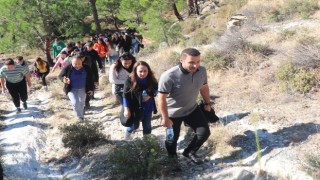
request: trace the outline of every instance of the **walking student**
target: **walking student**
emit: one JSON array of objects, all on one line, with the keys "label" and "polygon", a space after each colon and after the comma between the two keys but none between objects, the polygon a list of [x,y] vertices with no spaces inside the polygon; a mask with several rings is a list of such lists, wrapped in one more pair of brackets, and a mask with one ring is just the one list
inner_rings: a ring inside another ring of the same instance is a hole
[{"label": "walking student", "polygon": [[27,83],[30,88],[31,86],[30,74],[27,68],[26,68],[18,64],[15,64],[14,60],[10,58],[8,58],[7,60],[6,58],[4,65],[0,70],[0,79],[2,86],[2,93],[6,93],[6,87],[12,98],[12,100],[17,110],[17,114],[21,112],[20,103],[20,99],[23,103],[24,110],[25,109],[27,109],[27,101],[28,97],[27,90]]},{"label": "walking student", "polygon": [[[143,129],[143,135],[151,134],[152,129],[151,122],[152,112],[156,112],[155,100],[154,98],[157,94],[158,83],[150,67],[146,62],[142,61],[138,61],[133,68],[132,74],[127,79],[124,85],[123,105],[124,107],[124,117],[130,118],[131,114],[131,111],[135,112],[140,111],[141,118]],[[134,130],[138,129],[140,123],[138,119],[135,119],[131,127],[128,127],[125,131],[125,139],[129,139],[131,134]]]},{"label": "walking student", "polygon": [[123,90],[124,84],[127,79],[132,71],[133,67],[136,62],[136,58],[132,55],[130,53],[126,53],[121,56],[120,57],[115,63],[111,65],[109,72],[109,81],[112,85],[112,94],[114,94],[119,104],[123,105]]},{"label": "walking student", "polygon": [[83,120],[84,118],[84,111],[86,95],[92,95],[93,93],[94,87],[94,83],[91,68],[88,66],[83,64],[82,61],[82,56],[78,55],[77,57],[72,60],[71,64],[62,69],[62,70],[59,75],[59,79],[65,84],[64,86],[64,90],[71,102],[73,107],[73,110],[75,114],[79,120]]},{"label": "walking student", "polygon": [[49,73],[50,71],[50,67],[48,63],[39,57],[35,60],[37,61],[34,63],[35,72],[37,72],[38,76],[41,77],[42,83],[42,87],[43,85],[42,89],[48,90],[47,86],[46,77]]},{"label": "walking student", "polygon": [[209,126],[202,111],[198,107],[196,101],[199,91],[205,103],[205,110],[210,112],[210,103],[209,88],[207,82],[207,73],[205,67],[200,66],[200,53],[197,49],[191,48],[187,48],[182,51],[180,58],[180,64],[169,69],[162,74],[159,81],[159,108],[161,112],[163,122],[163,126],[168,128],[173,127],[174,136],[172,140],[166,140],[165,144],[169,157],[173,158],[177,158],[177,142],[179,138],[181,124],[183,122],[193,129],[195,133],[194,138],[184,150],[182,155],[190,159],[197,164],[204,162],[196,154],[196,153],[202,145],[208,138],[210,135],[210,131]]}]

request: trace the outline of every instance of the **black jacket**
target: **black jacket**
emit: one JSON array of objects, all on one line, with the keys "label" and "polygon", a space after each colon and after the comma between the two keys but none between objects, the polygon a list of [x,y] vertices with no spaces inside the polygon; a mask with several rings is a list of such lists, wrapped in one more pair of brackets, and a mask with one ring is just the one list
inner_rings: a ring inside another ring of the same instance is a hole
[{"label": "black jacket", "polygon": [[[94,89],[94,84],[91,68],[88,66],[84,64],[83,66],[85,69],[87,74],[86,79],[86,92],[93,91]],[[69,79],[73,68],[71,63],[68,66],[64,67],[61,71],[59,75],[59,78],[62,82],[64,77],[65,76]],[[72,88],[71,84],[64,84],[64,90],[66,94],[71,91]]]},{"label": "black jacket", "polygon": [[[142,92],[144,89],[145,91],[147,87],[139,84],[139,90],[129,91],[131,87],[131,79],[129,76],[128,78],[124,83],[123,96],[124,97],[130,101],[129,108],[133,111],[135,112],[142,108]],[[155,96],[154,92],[151,92],[147,91],[147,93],[150,97],[154,98]],[[156,83],[153,84],[153,89],[157,90],[158,88],[158,84]],[[154,104],[154,111],[155,115],[157,113],[157,109],[155,103]]]}]

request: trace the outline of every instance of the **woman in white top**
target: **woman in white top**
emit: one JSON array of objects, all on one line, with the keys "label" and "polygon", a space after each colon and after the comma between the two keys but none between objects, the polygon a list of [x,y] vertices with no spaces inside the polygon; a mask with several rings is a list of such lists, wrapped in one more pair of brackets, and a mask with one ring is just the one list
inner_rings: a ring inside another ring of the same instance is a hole
[{"label": "woman in white top", "polygon": [[109,64],[113,64],[119,57],[117,50],[117,46],[109,39],[108,39],[106,44],[107,44],[109,50],[108,53],[108,60]]},{"label": "woman in white top", "polygon": [[112,82],[112,92],[116,97],[117,100],[122,106],[123,102],[123,90],[124,84],[129,75],[132,71],[133,67],[136,62],[136,58],[131,54],[129,53],[125,53],[119,57],[116,61],[116,62],[111,65],[109,72],[109,80],[111,84]]}]

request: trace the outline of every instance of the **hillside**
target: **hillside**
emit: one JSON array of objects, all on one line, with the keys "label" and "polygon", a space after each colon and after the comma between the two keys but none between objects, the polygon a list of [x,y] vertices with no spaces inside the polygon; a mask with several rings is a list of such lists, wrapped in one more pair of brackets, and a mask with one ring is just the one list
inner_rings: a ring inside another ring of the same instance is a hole
[{"label": "hillside", "polygon": [[[150,54],[147,46],[137,58],[149,62],[157,77],[164,71],[177,62],[178,55],[184,47],[192,46],[198,48],[202,54],[202,64],[208,69],[210,92],[214,107],[220,119],[219,123],[210,125],[211,136],[199,153],[207,160],[204,164],[196,165],[181,156],[179,160],[183,168],[183,172],[170,172],[157,177],[156,179],[272,179],[316,180],[320,178],[320,115],[318,111],[320,107],[319,76],[314,75],[315,83],[307,92],[309,85],[303,78],[296,77],[292,85],[288,81],[285,87],[279,78],[279,72],[287,67],[282,64],[292,61],[297,68],[305,68],[294,73],[308,72],[317,73],[319,66],[311,68],[310,64],[319,62],[320,13],[319,6],[307,18],[295,15],[276,21],[268,19],[275,8],[284,8],[286,4],[275,1],[263,5],[257,1],[250,1],[235,12],[247,16],[242,26],[237,26],[227,29],[225,20],[221,20],[221,13],[226,11],[227,1],[221,1],[220,7],[201,4],[202,9],[211,6],[201,18],[189,17],[184,22],[185,41],[176,46],[170,47],[162,46]],[[107,135],[107,140],[90,146],[87,153],[80,157],[69,156],[70,149],[63,147],[61,126],[80,123],[73,116],[69,100],[63,93],[61,82],[56,79],[58,72],[49,74],[49,92],[39,90],[40,82],[34,79],[28,102],[29,109],[16,116],[12,103],[7,96],[1,96],[0,101],[1,138],[2,156],[5,179],[128,179],[124,174],[113,174],[108,155],[113,152],[136,140],[125,141],[123,130],[118,117],[120,109],[111,93],[111,86],[106,75],[101,75],[99,88],[92,103],[90,111],[86,113],[86,119],[91,122],[97,122],[101,124],[103,134]],[[165,128],[161,126],[160,114],[155,114],[152,123],[152,133],[159,141],[162,148],[165,135]],[[179,154],[187,144],[193,133],[183,126],[178,147]],[[143,137],[141,128],[133,134],[133,139]],[[199,36],[206,38],[210,42],[200,43]],[[258,135],[260,154],[256,148],[256,139]],[[189,26],[195,24],[195,28],[190,31]]]}]

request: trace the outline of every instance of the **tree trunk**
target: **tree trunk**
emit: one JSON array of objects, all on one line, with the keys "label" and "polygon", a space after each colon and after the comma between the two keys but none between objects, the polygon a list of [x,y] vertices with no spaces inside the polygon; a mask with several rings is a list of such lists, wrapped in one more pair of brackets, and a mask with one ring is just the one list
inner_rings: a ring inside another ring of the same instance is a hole
[{"label": "tree trunk", "polygon": [[193,0],[187,0],[188,11],[188,15],[190,15],[194,13],[195,13],[195,9],[194,2]]},{"label": "tree trunk", "polygon": [[179,21],[183,21],[183,19],[181,15],[180,15],[178,11],[175,3],[172,3],[172,7],[175,15]]},{"label": "tree trunk", "polygon": [[90,2],[92,9],[94,19],[96,27],[96,32],[97,34],[101,33],[101,28],[100,24],[97,10],[96,5],[96,0],[90,0]]},{"label": "tree trunk", "polygon": [[50,50],[51,52],[51,40],[50,36],[46,36],[48,37],[45,37],[45,42],[44,47],[47,60],[47,61],[51,67],[52,66],[53,66],[54,63],[52,58],[51,57]]},{"label": "tree trunk", "polygon": [[199,15],[200,15],[199,11],[198,0],[195,0],[194,4],[195,2],[196,14]]},{"label": "tree trunk", "polygon": [[119,30],[117,23],[117,19],[116,15],[112,13],[112,15],[111,15],[113,19],[115,28],[117,30]]}]

